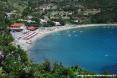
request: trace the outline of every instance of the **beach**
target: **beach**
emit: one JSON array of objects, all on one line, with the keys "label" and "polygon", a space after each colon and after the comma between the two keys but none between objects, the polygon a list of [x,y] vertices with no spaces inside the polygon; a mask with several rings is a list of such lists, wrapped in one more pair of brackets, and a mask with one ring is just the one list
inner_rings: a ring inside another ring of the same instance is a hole
[{"label": "beach", "polygon": [[70,25],[66,24],[65,26],[61,26],[47,27],[41,27],[38,29],[34,31],[30,31],[26,33],[18,32],[13,32],[11,33],[14,38],[14,42],[15,46],[19,45],[20,47],[26,51],[28,51],[30,49],[37,39],[40,39],[44,37],[49,34],[51,34],[51,33],[65,30],[77,28],[81,27],[85,27],[98,26],[111,26],[116,25],[117,27],[117,24],[92,24],[78,25]]}]

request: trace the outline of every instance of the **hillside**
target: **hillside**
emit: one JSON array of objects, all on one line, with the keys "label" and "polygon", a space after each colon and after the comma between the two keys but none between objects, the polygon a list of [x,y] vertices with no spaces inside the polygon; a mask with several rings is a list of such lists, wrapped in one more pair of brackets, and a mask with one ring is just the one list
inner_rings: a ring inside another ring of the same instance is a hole
[{"label": "hillside", "polygon": [[78,17],[79,23],[113,23],[117,22],[116,18],[117,14],[116,10],[117,10],[116,6],[117,4],[117,0],[72,0],[74,1],[70,0],[43,0],[45,1],[41,0],[29,0],[28,3],[28,5],[23,14],[24,16],[31,15],[38,17],[46,16],[50,18],[50,19],[52,18],[56,18],[61,17],[66,20],[67,19],[69,21],[73,21],[69,19],[77,19],[73,17]]},{"label": "hillside", "polygon": [[74,1],[70,0],[1,0],[2,2],[0,3],[5,3],[4,5],[7,7],[6,12],[10,12],[15,11],[20,17],[17,18],[21,18],[21,16],[24,18],[28,16],[29,15],[30,15],[41,18],[41,17],[45,17],[45,16],[51,19],[62,18],[66,21],[67,21],[71,22],[75,20],[79,20],[79,24],[86,23],[113,23],[117,22],[116,18],[117,16],[117,11],[116,13],[117,7],[117,0],[72,0]]}]

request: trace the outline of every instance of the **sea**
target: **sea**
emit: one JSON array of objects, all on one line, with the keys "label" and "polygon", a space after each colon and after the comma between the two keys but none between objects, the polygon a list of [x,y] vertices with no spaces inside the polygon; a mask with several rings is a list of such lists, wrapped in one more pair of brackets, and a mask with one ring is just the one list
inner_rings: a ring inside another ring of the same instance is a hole
[{"label": "sea", "polygon": [[41,39],[37,39],[37,41],[33,44],[31,49],[29,51],[29,56],[33,62],[34,63],[39,63],[37,64],[44,62],[45,60],[49,60],[52,63],[62,63],[65,67],[69,67],[78,65],[82,68],[88,71],[97,73],[101,73],[105,71],[107,71],[112,74],[117,74],[117,26],[96,26],[94,27],[84,27],[72,29],[56,32],[49,34]]}]

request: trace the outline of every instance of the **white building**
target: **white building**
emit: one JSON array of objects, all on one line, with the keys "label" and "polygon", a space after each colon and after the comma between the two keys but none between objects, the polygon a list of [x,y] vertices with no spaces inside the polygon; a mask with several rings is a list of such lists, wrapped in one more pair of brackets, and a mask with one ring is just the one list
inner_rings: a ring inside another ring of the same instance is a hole
[{"label": "white building", "polygon": [[25,24],[21,23],[13,23],[15,24],[11,24],[9,27],[9,29],[15,31],[13,30],[19,31],[25,29],[26,29],[26,28]]},{"label": "white building", "polygon": [[56,26],[60,26],[61,25],[60,22],[54,22]]}]

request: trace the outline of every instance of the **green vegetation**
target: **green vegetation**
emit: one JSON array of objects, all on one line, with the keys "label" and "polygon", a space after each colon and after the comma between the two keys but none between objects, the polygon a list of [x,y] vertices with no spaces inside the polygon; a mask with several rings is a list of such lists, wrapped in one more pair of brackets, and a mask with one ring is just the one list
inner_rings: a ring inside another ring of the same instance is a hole
[{"label": "green vegetation", "polygon": [[[69,12],[65,15],[67,15],[67,17],[75,17],[79,16],[80,17],[79,19],[80,23],[89,23],[89,22],[81,22],[83,21],[87,21],[85,20],[90,19],[90,24],[91,23],[110,23],[117,22],[117,1],[115,0],[78,0],[78,2],[72,1],[74,2],[70,1],[65,2],[65,0],[53,0],[53,4],[51,8],[56,5],[59,6],[55,9],[53,9],[45,10],[44,12],[37,7],[44,5],[45,4],[44,0],[0,0],[0,78],[81,78],[76,76],[78,75],[91,74],[95,74],[82,69],[78,66],[66,68],[61,64],[52,64],[46,60],[45,63],[39,64],[33,64],[29,58],[28,57],[27,52],[26,52],[19,47],[21,46],[14,46],[13,40],[14,40],[8,29],[7,30],[8,25],[16,19],[15,16],[10,19],[6,16],[6,12],[11,12],[16,11],[16,17],[20,19],[21,18],[25,18],[29,15],[31,15],[38,18],[41,17],[46,16],[51,17],[53,12],[53,10],[58,11],[59,11],[64,14],[63,15],[58,13],[53,16],[57,19],[55,20],[61,23],[61,25],[64,25],[66,21],[66,19],[62,18],[57,18],[59,16],[63,17],[64,15],[65,17],[64,12]],[[84,9],[85,11],[87,7],[87,9],[92,9],[97,8],[95,9],[100,9],[101,11],[100,13],[85,15],[83,15]],[[54,26],[53,19],[49,18],[52,20],[47,22],[49,23],[44,25],[46,26]],[[40,20],[36,19],[32,19],[32,20],[38,22],[35,24],[39,24],[40,26]],[[49,1],[47,5],[51,3]],[[78,9],[81,9],[81,11],[78,11]],[[82,5],[86,4],[85,5],[85,6]]]},{"label": "green vegetation", "polygon": [[[75,23],[72,21],[79,20],[78,24],[91,23],[116,23],[117,21],[117,11],[116,13],[117,5],[117,0],[72,0],[54,0],[1,0],[0,3],[1,3],[0,6],[4,5],[5,10],[0,8],[0,9],[8,12],[15,12],[17,14],[17,18],[16,16],[12,16],[16,19],[19,18],[25,18],[29,15],[32,15],[33,17],[40,18],[46,16],[50,19],[54,18],[55,19],[59,19],[61,17],[64,22],[72,19],[71,18],[75,19],[70,22],[71,23]],[[2,14],[1,16],[3,16]],[[78,16],[78,20],[77,18]]]}]

